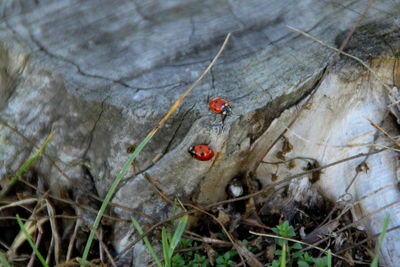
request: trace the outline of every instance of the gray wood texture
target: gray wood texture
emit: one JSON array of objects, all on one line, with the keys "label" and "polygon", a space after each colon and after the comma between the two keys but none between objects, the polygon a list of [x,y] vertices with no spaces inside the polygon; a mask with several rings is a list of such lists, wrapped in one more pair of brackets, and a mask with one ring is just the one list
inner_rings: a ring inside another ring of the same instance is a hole
[{"label": "gray wood texture", "polygon": [[[103,197],[128,156],[127,148],[133,144],[138,144],[157,123],[181,94],[200,74],[210,62],[228,32],[232,32],[233,36],[221,59],[199,86],[193,90],[179,109],[143,151],[136,162],[137,172],[132,168],[117,192],[114,202],[163,218],[168,215],[168,209],[142,175],[145,170],[170,196],[191,197],[203,204],[225,199],[225,186],[235,175],[254,170],[280,132],[270,135],[265,134],[272,121],[310,94],[334,52],[289,30],[286,25],[293,26],[311,34],[329,44],[337,47],[345,34],[357,20],[367,5],[367,1],[282,1],[184,0],[114,1],[103,0],[93,1],[61,1],[5,0],[0,3],[0,118],[16,128],[35,143],[41,143],[51,130],[55,130],[55,138],[46,151],[69,177],[79,180],[83,177],[82,164],[90,171],[97,193]],[[375,25],[372,32],[365,30],[361,36],[361,47],[351,45],[350,50],[367,61],[372,54],[398,58],[399,43],[393,41],[398,33],[400,8],[399,1],[383,0],[375,3],[361,24]],[[31,153],[33,147],[8,128],[0,127],[0,178],[15,171]],[[78,185],[61,176],[49,160],[42,160],[36,167],[56,195]],[[234,114],[227,119],[223,128],[214,124],[221,119],[208,111],[208,100],[216,95],[231,100]],[[207,162],[194,161],[186,151],[191,144],[209,143],[217,153],[214,160]],[[127,229],[119,225],[115,235],[115,246],[121,250],[126,242]],[[339,68],[350,81],[354,67]],[[128,218],[130,214],[122,209],[116,209],[118,215]],[[368,41],[384,39],[387,46]],[[130,254],[134,258],[139,249]]]}]

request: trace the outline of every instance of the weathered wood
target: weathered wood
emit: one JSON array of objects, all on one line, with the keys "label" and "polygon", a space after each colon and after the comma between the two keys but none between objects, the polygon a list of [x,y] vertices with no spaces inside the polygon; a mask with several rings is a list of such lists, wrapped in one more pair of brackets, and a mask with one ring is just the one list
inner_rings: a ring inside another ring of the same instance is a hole
[{"label": "weathered wood", "polygon": [[[276,145],[275,144],[264,159],[265,162],[285,162],[277,165],[263,164],[258,168],[257,173],[264,185],[272,183],[272,178],[282,178],[303,172],[310,166],[314,168],[357,155],[362,153],[366,154],[391,145],[391,140],[371,125],[370,120],[383,127],[392,136],[398,136],[398,126],[388,113],[392,90],[388,86],[398,86],[399,69],[397,55],[400,48],[399,32],[394,25],[382,24],[371,24],[361,27],[349,43],[348,52],[369,62],[375,74],[371,74],[362,66],[348,59],[341,60],[331,74],[327,76],[297,120],[288,130]],[[398,187],[398,153],[389,149],[380,153],[347,161],[323,170],[317,178],[317,184],[325,196],[344,205],[350,205],[355,219],[360,221],[355,225],[367,227],[371,234],[378,234],[382,229],[383,221],[387,214],[391,215],[391,227],[397,226],[400,218],[398,215],[400,195]],[[400,236],[398,232],[390,232],[381,251],[389,265],[395,266],[400,252]],[[281,128],[287,126],[299,109],[293,107],[274,122],[267,132],[277,126]],[[385,30],[385,39],[382,39],[382,30]],[[291,149],[283,151],[284,146]],[[311,174],[303,176],[312,178]],[[373,49],[369,43],[374,43]]]},{"label": "weathered wood", "polygon": [[[170,196],[195,197],[204,204],[225,198],[225,187],[234,175],[254,169],[287,124],[273,121],[277,117],[291,119],[298,104],[312,89],[334,52],[286,29],[287,24],[308,32],[331,45],[353,25],[365,8],[366,1],[325,2],[321,1],[171,1],[54,1],[1,1],[0,46],[0,118],[14,126],[33,141],[39,143],[53,128],[56,132],[54,142],[49,146],[48,153],[69,176],[79,179],[83,174],[80,166],[84,163],[88,166],[100,197],[104,195],[128,155],[126,149],[133,144],[138,144],[169,108],[189,84],[193,82],[213,57],[227,32],[233,32],[233,37],[221,60],[208,77],[190,94],[181,108],[143,151],[137,162],[139,173],[135,176],[132,169],[117,193],[114,202],[161,217],[167,216],[167,208],[141,174],[145,170]],[[373,33],[363,32],[367,42],[372,35],[384,41],[388,33],[397,32],[400,7],[396,1],[387,0],[374,3],[363,23],[376,23]],[[5,140],[0,148],[1,176],[14,171],[28,157],[32,147],[9,129],[1,127],[0,140]],[[213,126],[214,116],[208,112],[207,99],[213,96],[222,96],[232,101],[234,115],[228,118],[223,129]],[[391,56],[393,63],[384,63],[379,73],[393,65],[398,57],[398,43],[377,46],[371,42],[359,49],[355,46],[350,50],[367,61],[369,54]],[[43,160],[37,167],[43,177],[47,177],[49,187],[56,193],[74,186],[59,174],[49,161]],[[195,162],[187,152],[189,145],[207,142],[218,152],[213,162]],[[334,90],[339,85],[350,90],[356,83],[352,83],[354,68],[339,70],[346,75],[347,82],[330,75],[318,92]],[[299,126],[311,134],[315,132],[322,136],[336,127],[326,123],[317,127],[305,122]],[[121,250],[126,242],[127,231],[122,227],[116,231],[115,246]],[[345,118],[348,110],[328,101],[322,103],[323,94],[319,106],[325,104],[339,110],[333,114]],[[400,254],[392,252],[387,264],[396,263]],[[315,157],[322,162],[328,161],[327,157],[317,151]],[[118,208],[117,213],[125,218],[131,215]],[[327,192],[333,198],[343,191]],[[342,156],[331,152],[332,160]],[[383,119],[380,114],[370,119]],[[379,102],[382,110],[387,102]],[[336,128],[343,125],[338,119]],[[374,82],[365,78],[364,83]],[[350,99],[344,94],[343,101]]]}]

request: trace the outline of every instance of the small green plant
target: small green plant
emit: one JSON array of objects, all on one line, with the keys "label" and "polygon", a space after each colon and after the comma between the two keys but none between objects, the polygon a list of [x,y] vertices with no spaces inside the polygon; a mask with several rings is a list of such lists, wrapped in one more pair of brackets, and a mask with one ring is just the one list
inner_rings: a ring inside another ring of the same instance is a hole
[{"label": "small green plant", "polygon": [[[319,258],[315,258],[310,255],[306,252],[301,251],[302,247],[301,243],[295,243],[289,246],[289,241],[282,239],[277,239],[277,245],[282,248],[275,251],[275,255],[279,257],[273,261],[270,266],[273,267],[285,267],[287,262],[296,262],[298,267],[324,267],[328,266],[330,257],[326,256]],[[272,228],[273,232],[278,235],[285,238],[291,238],[296,236],[294,229],[287,220],[281,225]],[[287,259],[287,255],[290,255],[290,259]]]},{"label": "small green plant", "polygon": [[213,67],[225,48],[232,33],[228,33],[223,44],[217,54],[208,66],[195,82],[181,95],[167,113],[160,121],[147,135],[139,144],[133,152],[125,162],[122,168],[113,182],[110,187],[106,195],[98,212],[86,243],[82,257],[77,260],[82,264],[86,264],[88,263],[87,259],[89,255],[89,253],[96,231],[100,224],[102,218],[107,207],[119,185],[124,176],[126,175],[131,165],[140,153],[158,131],[158,130],[164,126],[166,122],[177,109],[187,95],[195,88],[211,69]]},{"label": "small green plant", "polygon": [[194,259],[190,261],[188,265],[182,265],[182,267],[186,266],[193,267],[209,267],[210,265],[208,260],[206,256],[205,255],[195,254],[194,257]]},{"label": "small green plant", "polygon": [[11,266],[9,262],[7,260],[3,253],[0,252],[0,266],[9,267]]},{"label": "small green plant", "polygon": [[[196,251],[191,250],[175,254],[172,259],[172,266],[177,267],[198,267],[196,266],[203,267],[209,267],[210,265],[208,260],[206,256],[203,251],[196,250]],[[199,246],[199,243],[187,238],[182,238],[180,245],[180,248],[184,249],[187,248],[191,248]]]},{"label": "small green plant", "polygon": [[[180,241],[188,221],[188,215],[184,215],[179,221],[178,225],[175,230],[175,231],[172,237],[164,226],[162,229],[162,245],[164,261],[164,267],[173,267],[172,263],[174,262],[173,257],[173,253]],[[143,238],[145,244],[156,263],[158,267],[163,267],[163,266],[147,237]],[[144,233],[140,225],[137,220],[133,217],[131,217],[134,226],[140,235],[143,235]]]},{"label": "small green plant", "polygon": [[234,260],[233,262],[233,257],[237,255],[237,252],[233,250],[231,250],[226,252],[222,255],[219,255],[216,259],[217,267],[225,267],[234,266],[237,264]]},{"label": "small green plant", "polygon": [[[188,250],[174,255],[172,259],[172,266],[177,267],[210,267],[211,265],[207,256],[204,250]],[[225,248],[216,248],[215,251],[213,266],[218,267],[223,267],[236,266],[238,263],[238,256],[237,251]],[[199,247],[200,243],[190,239],[184,238],[181,240],[180,247],[182,249],[187,249]],[[246,246],[250,252],[256,252],[257,248],[253,246]],[[222,233],[219,233],[219,238],[222,239],[226,237],[226,234]],[[250,242],[246,239],[241,242],[246,245]]]},{"label": "small green plant", "polygon": [[[283,249],[276,250],[275,255],[280,257],[279,258],[278,260],[274,260],[271,265],[273,267],[277,267],[279,266],[284,267],[286,264],[286,249],[290,250],[291,248],[290,247],[286,248],[288,242],[284,239],[277,239],[277,244]],[[272,228],[272,231],[276,234],[283,237],[288,238],[294,237],[296,235],[293,227],[289,225],[289,221],[285,221],[283,224],[276,227]],[[298,243],[295,243],[292,248],[293,249],[298,249]],[[301,249],[301,244],[300,247]]]}]

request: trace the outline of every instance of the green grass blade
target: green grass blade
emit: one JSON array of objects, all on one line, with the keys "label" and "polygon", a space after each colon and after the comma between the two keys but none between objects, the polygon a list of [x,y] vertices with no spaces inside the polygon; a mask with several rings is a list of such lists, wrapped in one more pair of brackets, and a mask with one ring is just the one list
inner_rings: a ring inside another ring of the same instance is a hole
[{"label": "green grass blade", "polygon": [[23,175],[29,168],[37,159],[44,151],[48,144],[51,140],[53,136],[53,133],[51,133],[46,139],[44,143],[34,155],[30,158],[17,170],[16,175],[19,176]]},{"label": "green grass blade", "polygon": [[390,220],[390,215],[388,214],[385,218],[383,226],[383,228],[379,237],[378,245],[377,246],[375,256],[370,266],[373,267],[377,267],[378,265],[379,255],[379,251],[383,242],[385,234],[386,234]]},{"label": "green grass blade", "polygon": [[165,227],[163,227],[162,230],[162,245],[164,258],[165,264],[166,267],[170,267],[171,265],[171,261],[172,255],[171,257],[169,253],[170,251],[170,246],[168,243],[168,237],[167,232]]},{"label": "green grass blade", "polygon": [[175,216],[176,215],[177,205],[177,199],[175,198],[173,207],[172,208],[172,216]]},{"label": "green grass blade", "polygon": [[152,129],[146,137],[138,146],[123,166],[123,167],[112,184],[99,210],[85,246],[82,258],[78,260],[82,263],[86,263],[87,259],[94,237],[96,231],[100,223],[102,217],[117,187],[122,179],[126,174],[132,163],[145,146],[151,139],[156,133],[165,123],[177,108],[184,99],[191,91],[194,87],[195,88],[215,64],[217,60],[220,56],[225,48],[232,33],[228,33],[223,44],[217,54],[211,62],[206,69],[199,77],[179,98],[170,109],[167,114],[163,117],[156,127]]},{"label": "green grass blade", "polygon": [[[144,237],[143,240],[151,255],[155,261],[158,267],[162,267],[161,261],[160,260],[156,254],[152,246],[147,237]],[[143,235],[144,233],[144,232],[141,227],[137,220],[133,217],[131,217],[132,222],[135,228],[140,235]]]},{"label": "green grass blade", "polygon": [[155,133],[152,131],[139,145],[132,154],[126,162],[114,181],[106,195],[106,196],[101,206],[97,215],[86,244],[82,258],[80,261],[82,262],[86,262],[89,252],[92,243],[94,238],[95,232],[99,225],[102,217],[118,185],[122,179],[128,171],[132,163],[147,143],[148,143]]},{"label": "green grass blade", "polygon": [[[175,197],[174,203],[172,209],[172,216],[173,218],[176,214],[177,206],[177,200]],[[168,233],[168,241],[171,245],[172,237],[172,233]],[[174,223],[174,221],[172,221],[172,226]]]},{"label": "green grass blade", "polygon": [[18,214],[17,213],[16,218],[18,223],[21,229],[25,235],[25,238],[26,236],[28,242],[31,246],[35,254],[39,259],[43,266],[48,267],[48,265],[43,257],[35,245],[30,235],[26,229],[23,222],[22,221]]},{"label": "green grass blade", "polygon": [[170,244],[169,257],[172,258],[173,253],[175,249],[179,243],[186,227],[188,220],[188,215],[186,215],[181,218],[173,236]]},{"label": "green grass blade", "polygon": [[17,182],[20,176],[24,174],[40,156],[44,151],[47,146],[51,140],[53,136],[52,132],[46,139],[45,141],[35,154],[23,163],[23,164],[16,172],[16,176],[12,177],[9,182],[5,189],[0,192],[0,199],[1,201],[4,197],[9,191]]},{"label": "green grass blade", "polygon": [[328,267],[332,267],[332,254],[330,248],[328,251]]},{"label": "green grass blade", "polygon": [[11,266],[7,260],[3,253],[0,252],[0,262],[1,266],[6,267],[11,267]]},{"label": "green grass blade", "polygon": [[282,247],[282,254],[281,258],[280,267],[285,267],[286,265],[286,246],[287,242],[285,242]]}]

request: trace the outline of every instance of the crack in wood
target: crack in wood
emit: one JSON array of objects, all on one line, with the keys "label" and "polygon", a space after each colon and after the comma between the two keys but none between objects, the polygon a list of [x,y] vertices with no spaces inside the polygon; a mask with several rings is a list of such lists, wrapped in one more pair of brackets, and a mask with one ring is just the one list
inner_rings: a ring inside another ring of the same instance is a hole
[{"label": "crack in wood", "polygon": [[89,135],[89,139],[87,147],[84,152],[82,158],[85,158],[88,152],[89,151],[93,141],[93,136],[99,122],[104,112],[104,106],[106,101],[110,96],[111,95],[107,95],[103,100],[100,105],[101,111],[100,109],[99,115],[98,115],[93,127],[90,132]]}]

